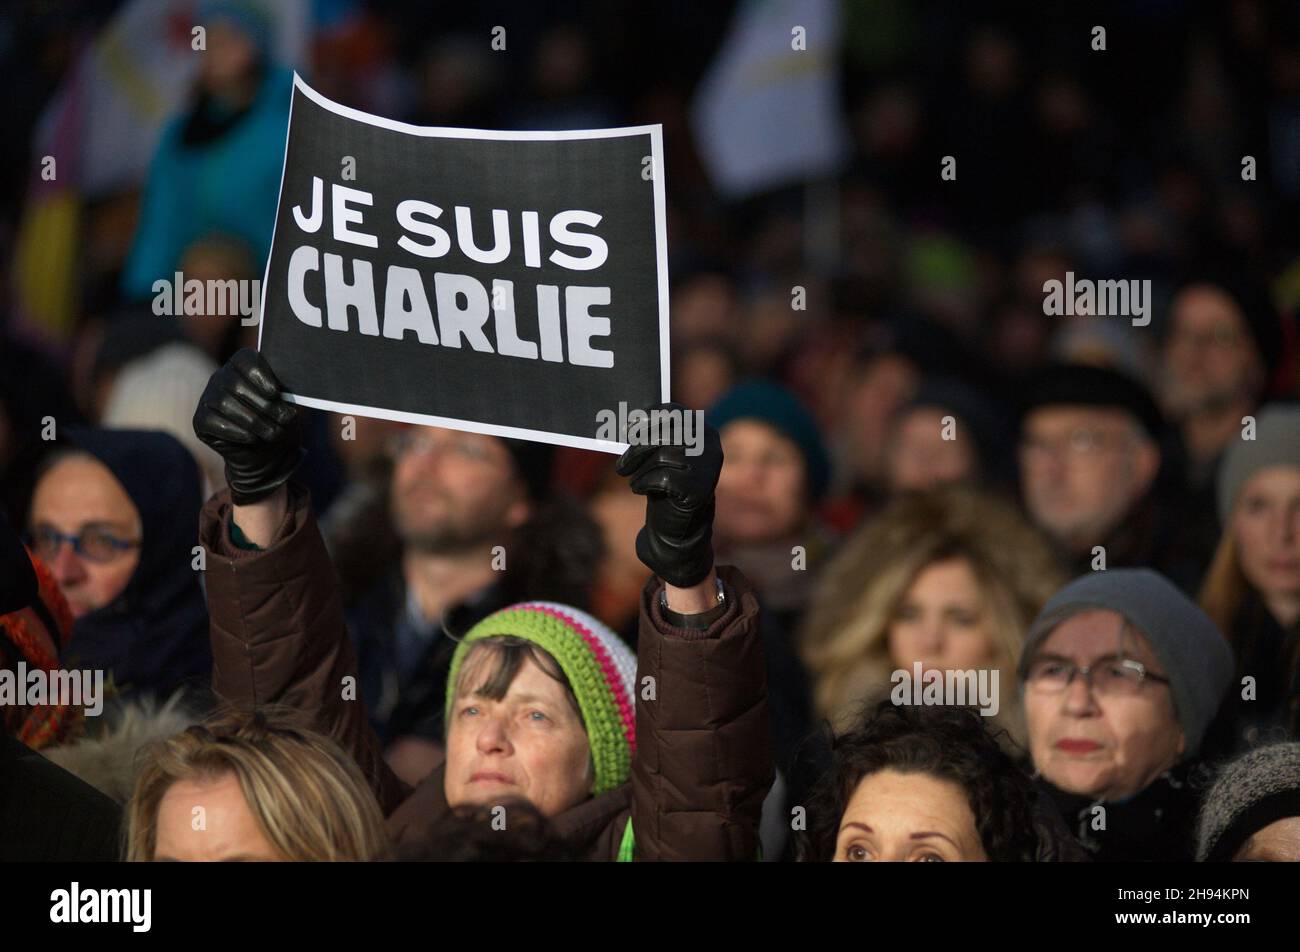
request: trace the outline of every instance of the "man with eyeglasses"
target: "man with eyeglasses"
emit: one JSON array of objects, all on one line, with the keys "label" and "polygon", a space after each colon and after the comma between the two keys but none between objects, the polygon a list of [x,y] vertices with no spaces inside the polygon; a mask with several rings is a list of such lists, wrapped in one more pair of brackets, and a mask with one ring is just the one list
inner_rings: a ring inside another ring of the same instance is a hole
[{"label": "man with eyeglasses", "polygon": [[1226,640],[1204,613],[1164,577],[1148,569],[1115,569],[1079,577],[1050,599],[1029,630],[1019,670],[1033,769],[1068,825],[1096,858],[1104,860],[1190,860],[1193,852],[1192,831],[1196,801],[1193,778],[1198,771],[1197,753],[1207,728],[1217,714],[1232,678],[1233,662]]},{"label": "man with eyeglasses", "polygon": [[[1031,382],[1023,408],[1019,447],[1020,480],[1025,507],[1033,522],[1046,534],[1071,572],[1076,575],[1095,569],[1151,565],[1189,589],[1200,578],[1200,555],[1188,556],[1174,514],[1180,510],[1178,500],[1161,498],[1155,490],[1162,460],[1160,441],[1164,425],[1152,397],[1139,383],[1113,369],[1080,365],[1054,365]],[[1098,560],[1097,546],[1104,548],[1104,562]]]}]

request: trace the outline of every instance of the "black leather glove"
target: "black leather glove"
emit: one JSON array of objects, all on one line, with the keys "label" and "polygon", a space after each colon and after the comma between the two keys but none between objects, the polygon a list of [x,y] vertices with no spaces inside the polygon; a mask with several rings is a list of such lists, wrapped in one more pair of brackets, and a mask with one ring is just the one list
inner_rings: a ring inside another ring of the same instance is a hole
[{"label": "black leather glove", "polygon": [[248,505],[268,496],[289,479],[304,455],[296,407],[281,400],[282,387],[262,354],[244,347],[211,377],[201,397],[193,421],[196,436],[224,458],[226,478],[235,504]]},{"label": "black leather glove", "polygon": [[[636,546],[639,559],[666,583],[682,588],[688,588],[702,581],[713,567],[712,528],[715,507],[714,492],[722,467],[723,456],[719,435],[713,427],[705,426],[700,456],[687,455],[685,445],[633,445],[621,456],[617,464],[618,475],[629,477],[632,491],[647,497],[646,522],[637,537]],[[664,404],[647,410],[677,410],[684,414],[694,412],[675,404]]]}]

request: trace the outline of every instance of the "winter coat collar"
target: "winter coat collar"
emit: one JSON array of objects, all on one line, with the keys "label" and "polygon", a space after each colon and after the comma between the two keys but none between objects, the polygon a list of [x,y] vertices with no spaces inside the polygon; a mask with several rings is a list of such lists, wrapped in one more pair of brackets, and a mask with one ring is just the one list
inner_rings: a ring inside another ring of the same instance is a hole
[{"label": "winter coat collar", "polygon": [[1184,763],[1167,771],[1136,795],[1122,801],[1103,801],[1062,791],[1040,777],[1037,782],[1056,805],[1067,827],[1095,861],[1190,861],[1193,856],[1192,827],[1203,767]]},{"label": "winter coat collar", "polygon": [[[630,782],[615,789],[584,801],[552,818],[554,833],[584,858],[613,860],[630,812]],[[452,812],[445,796],[445,764],[439,766],[422,781],[413,792],[389,817],[387,823],[390,834],[396,842],[410,842],[421,838]],[[614,849],[606,848],[612,842]]]}]

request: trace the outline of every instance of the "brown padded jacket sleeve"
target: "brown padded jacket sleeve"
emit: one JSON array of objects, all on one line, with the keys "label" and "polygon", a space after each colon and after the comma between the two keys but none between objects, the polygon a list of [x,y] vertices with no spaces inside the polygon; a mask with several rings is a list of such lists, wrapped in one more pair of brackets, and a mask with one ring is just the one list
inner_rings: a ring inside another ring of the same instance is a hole
[{"label": "brown padded jacket sleeve", "polygon": [[[637,707],[637,750],[632,769],[632,818],[637,860],[754,860],[760,857],[759,827],[762,804],[774,780],[773,740],[766,690],[766,674],[757,600],[739,569],[719,567],[729,605],[727,612],[704,631],[673,627],[664,618],[658,601],[663,582],[653,578],[642,593],[638,642]],[[647,684],[653,684],[655,700],[647,700]]]},{"label": "brown padded jacket sleeve", "polygon": [[410,794],[410,788],[395,776],[384,761],[380,744],[368,721],[357,685],[357,663],[345,626],[339,583],[310,507],[307,491],[290,483],[288,513],[270,546],[262,550],[241,550],[230,541],[231,502],[226,489],[209,499],[200,516],[200,540],[206,552],[206,577],[214,667],[212,688],[220,699],[241,709],[279,704],[299,711],[315,729],[331,737],[354,758],[374,791],[386,816]]}]

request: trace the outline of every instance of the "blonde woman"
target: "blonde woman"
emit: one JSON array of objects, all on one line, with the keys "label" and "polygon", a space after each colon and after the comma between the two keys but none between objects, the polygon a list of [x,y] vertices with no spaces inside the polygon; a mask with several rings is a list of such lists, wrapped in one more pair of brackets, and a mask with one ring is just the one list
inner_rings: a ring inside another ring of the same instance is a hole
[{"label": "blonde woman", "polygon": [[388,844],[378,803],[355,763],[328,737],[290,725],[285,719],[260,713],[226,715],[178,734],[150,749],[128,808],[127,853],[128,861],[366,861],[388,857]]},{"label": "blonde woman", "polygon": [[1011,505],[969,488],[955,486],[899,498],[851,539],[825,571],[802,634],[803,655],[813,679],[816,712],[842,730],[863,706],[890,694],[892,673],[900,669],[912,675],[918,662],[924,671],[998,670],[998,712],[992,719],[1022,745],[1026,735],[1014,676],[1028,622],[1065,579],[1045,543]]}]

